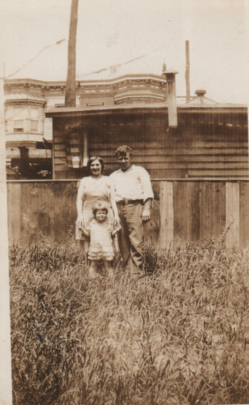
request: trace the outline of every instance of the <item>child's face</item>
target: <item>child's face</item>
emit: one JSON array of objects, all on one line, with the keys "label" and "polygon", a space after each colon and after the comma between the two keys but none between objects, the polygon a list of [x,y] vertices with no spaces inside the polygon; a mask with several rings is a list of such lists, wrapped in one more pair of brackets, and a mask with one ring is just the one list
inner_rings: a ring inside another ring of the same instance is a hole
[{"label": "child's face", "polygon": [[104,209],[98,209],[95,214],[95,218],[96,218],[98,222],[101,222],[105,221],[105,220],[107,216],[106,210]]}]

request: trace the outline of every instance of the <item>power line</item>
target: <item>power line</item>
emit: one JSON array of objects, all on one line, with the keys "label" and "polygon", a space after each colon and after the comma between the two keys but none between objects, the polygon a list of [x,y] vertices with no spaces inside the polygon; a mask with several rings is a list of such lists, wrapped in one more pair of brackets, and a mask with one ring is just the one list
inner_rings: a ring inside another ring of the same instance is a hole
[{"label": "power line", "polygon": [[16,71],[8,75],[6,78],[2,77],[2,79],[8,79],[12,77],[18,73],[25,68],[36,59],[37,59],[38,56],[46,50],[50,48],[60,44],[65,41],[65,39],[61,39],[63,40],[55,41],[57,42],[51,45],[48,45],[43,48],[30,60],[24,65],[16,70]]},{"label": "power line", "polygon": [[122,63],[114,65],[107,67],[95,71],[84,73],[86,74],[79,74],[75,77],[79,78],[82,77],[86,77],[93,74],[97,74],[106,71],[111,70],[115,70],[119,68],[124,65],[129,64],[135,61],[143,58],[151,54],[152,53],[164,48],[170,44],[168,43],[167,43],[145,54],[141,55],[137,57]]}]

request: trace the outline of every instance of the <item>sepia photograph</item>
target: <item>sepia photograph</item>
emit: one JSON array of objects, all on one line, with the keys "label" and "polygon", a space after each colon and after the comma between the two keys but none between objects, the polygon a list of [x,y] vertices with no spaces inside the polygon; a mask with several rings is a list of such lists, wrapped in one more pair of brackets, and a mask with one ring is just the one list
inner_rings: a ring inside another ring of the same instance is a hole
[{"label": "sepia photograph", "polygon": [[217,405],[249,403],[249,201],[248,100],[247,19],[249,6],[246,0],[4,0],[1,4],[1,25],[0,100],[1,104],[0,195],[1,202],[0,343],[0,405]]}]

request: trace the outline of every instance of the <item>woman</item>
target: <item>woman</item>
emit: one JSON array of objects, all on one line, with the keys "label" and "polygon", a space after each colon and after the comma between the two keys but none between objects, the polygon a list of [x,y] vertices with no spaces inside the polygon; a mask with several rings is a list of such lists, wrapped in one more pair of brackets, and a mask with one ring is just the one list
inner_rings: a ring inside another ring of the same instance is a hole
[{"label": "woman", "polygon": [[86,252],[88,251],[89,241],[80,229],[81,227],[86,228],[88,227],[89,223],[93,218],[93,214],[92,209],[93,205],[99,202],[107,203],[110,208],[108,211],[108,219],[114,222],[115,226],[119,224],[119,218],[115,198],[114,187],[112,181],[109,177],[103,175],[104,163],[102,158],[94,156],[89,159],[87,166],[91,176],[81,179],[77,196],[77,211],[78,215],[76,223],[76,239],[80,240],[84,240],[84,248]]}]

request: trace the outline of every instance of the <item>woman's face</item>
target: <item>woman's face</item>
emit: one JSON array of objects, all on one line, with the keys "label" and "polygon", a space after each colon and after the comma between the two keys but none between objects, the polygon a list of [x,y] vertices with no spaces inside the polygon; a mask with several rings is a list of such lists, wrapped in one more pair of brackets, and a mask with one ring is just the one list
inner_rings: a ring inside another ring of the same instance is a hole
[{"label": "woman's face", "polygon": [[100,162],[97,159],[93,161],[90,166],[91,175],[94,176],[99,176],[102,172],[102,166]]}]

